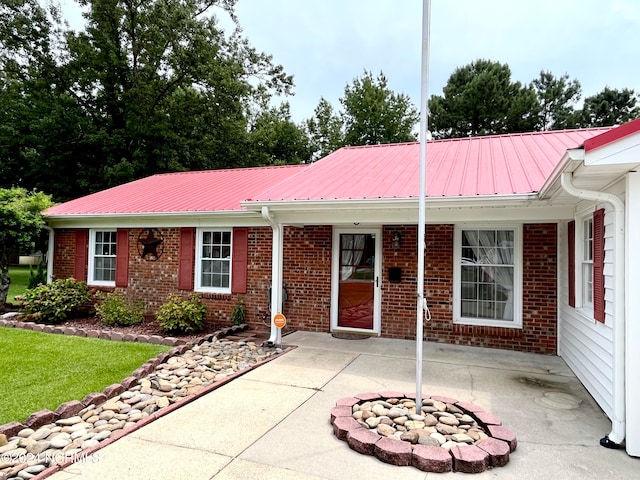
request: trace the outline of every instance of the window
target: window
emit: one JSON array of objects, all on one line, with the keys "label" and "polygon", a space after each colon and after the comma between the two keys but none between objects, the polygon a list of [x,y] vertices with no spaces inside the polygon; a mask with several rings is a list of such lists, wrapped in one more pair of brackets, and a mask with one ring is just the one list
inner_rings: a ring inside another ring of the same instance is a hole
[{"label": "window", "polygon": [[569,243],[568,247],[569,269],[568,302],[570,306],[579,308],[585,316],[592,316],[596,321],[605,322],[604,250],[604,209],[599,209],[579,220],[569,222]]},{"label": "window", "polygon": [[456,227],[454,289],[454,323],[509,327],[520,327],[522,323],[520,308],[521,289],[520,270],[521,247],[520,242],[520,227],[491,229]]},{"label": "window", "polygon": [[117,236],[117,232],[114,230],[101,231],[97,230],[91,230],[89,242],[89,269],[88,283],[94,285],[115,286],[116,254]]},{"label": "window", "polygon": [[582,266],[581,270],[582,276],[582,307],[593,309],[593,231],[593,220],[591,216],[583,220],[582,261]]},{"label": "window", "polygon": [[220,293],[231,293],[231,269],[232,247],[232,232],[229,230],[198,229],[196,250],[197,254],[196,262],[195,289],[198,291]]}]

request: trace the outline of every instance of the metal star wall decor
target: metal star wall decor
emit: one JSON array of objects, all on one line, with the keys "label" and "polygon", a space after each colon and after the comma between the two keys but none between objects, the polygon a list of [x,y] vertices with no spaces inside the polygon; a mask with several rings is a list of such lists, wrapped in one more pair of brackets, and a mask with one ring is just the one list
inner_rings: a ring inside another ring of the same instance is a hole
[{"label": "metal star wall decor", "polygon": [[159,230],[154,228],[150,228],[140,232],[138,240],[139,252],[142,259],[149,261],[155,261],[162,255],[163,251],[164,238]]}]

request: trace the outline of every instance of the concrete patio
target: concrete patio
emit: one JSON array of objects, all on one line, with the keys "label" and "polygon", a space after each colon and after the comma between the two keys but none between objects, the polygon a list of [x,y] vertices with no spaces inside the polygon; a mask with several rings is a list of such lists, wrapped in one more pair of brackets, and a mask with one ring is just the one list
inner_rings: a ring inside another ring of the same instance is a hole
[{"label": "concrete patio", "polygon": [[[343,341],[325,333],[296,332],[283,338],[284,342],[297,348],[99,450],[92,456],[48,477],[52,480],[90,479],[119,480],[124,478],[205,480],[212,479],[415,479],[461,477],[463,473],[427,473],[410,466],[394,466],[356,452],[334,436],[329,421],[330,411],[338,399],[366,392],[415,392],[415,342],[376,338]],[[609,450],[599,446],[599,439],[609,432],[610,423],[566,365],[561,358],[498,350],[425,343],[423,392],[473,403],[498,416],[517,436],[518,446],[506,466],[475,474],[474,478],[530,479],[544,477],[558,479],[637,478],[640,461],[627,455],[623,450]]]}]

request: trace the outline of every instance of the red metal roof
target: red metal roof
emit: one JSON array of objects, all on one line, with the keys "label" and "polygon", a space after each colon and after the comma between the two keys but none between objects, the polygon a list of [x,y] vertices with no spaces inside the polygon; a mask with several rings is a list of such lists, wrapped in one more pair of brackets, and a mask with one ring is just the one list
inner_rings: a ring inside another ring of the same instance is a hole
[{"label": "red metal roof", "polygon": [[[432,141],[427,145],[427,195],[431,197],[448,197],[492,195],[530,194],[538,191],[568,148],[581,147],[587,139],[604,132],[610,128],[587,129],[514,134]],[[302,170],[289,179],[259,194],[254,201],[272,201],[410,198],[419,196],[419,143],[398,144],[343,148]]]},{"label": "red metal roof", "polygon": [[[235,211],[243,210],[242,201],[338,200],[411,198],[419,195],[419,142],[358,147],[345,147],[310,165],[249,168],[176,173],[155,175],[86,196],[52,207],[45,212],[46,216]],[[515,134],[432,141],[427,144],[427,196],[434,197],[528,194],[538,191],[568,148],[579,148],[589,139],[611,129],[606,128]]]},{"label": "red metal roof", "polygon": [[587,152],[614,142],[634,133],[640,132],[640,118],[634,120],[619,126],[585,141],[584,146],[586,152]]},{"label": "red metal roof", "polygon": [[125,214],[153,213],[230,211],[243,210],[239,203],[252,198],[256,194],[296,173],[306,165],[248,168],[158,174],[105,190],[51,207],[44,214],[48,216],[64,215]]}]

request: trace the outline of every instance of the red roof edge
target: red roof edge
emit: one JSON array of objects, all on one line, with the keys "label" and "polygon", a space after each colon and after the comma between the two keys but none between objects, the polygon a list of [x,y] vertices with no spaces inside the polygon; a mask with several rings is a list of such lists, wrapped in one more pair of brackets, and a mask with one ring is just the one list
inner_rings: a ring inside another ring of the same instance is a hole
[{"label": "red roof edge", "polygon": [[587,152],[604,146],[640,131],[640,118],[634,120],[619,126],[599,135],[596,136],[584,141],[584,150]]}]

